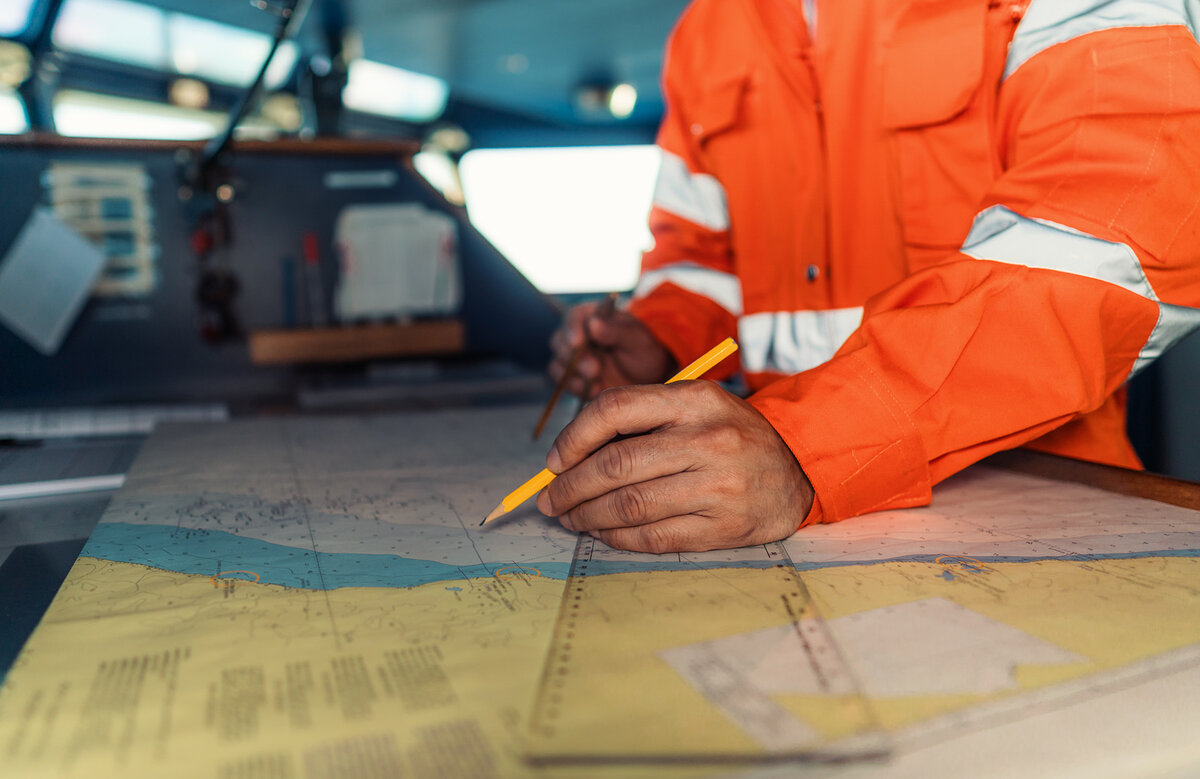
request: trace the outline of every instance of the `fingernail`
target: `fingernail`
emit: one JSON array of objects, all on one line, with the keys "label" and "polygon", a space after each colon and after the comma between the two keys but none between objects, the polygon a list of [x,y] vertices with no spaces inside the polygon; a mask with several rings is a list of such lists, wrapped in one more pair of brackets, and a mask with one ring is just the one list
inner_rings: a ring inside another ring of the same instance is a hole
[{"label": "fingernail", "polygon": [[538,510],[546,516],[553,516],[550,500],[545,490],[543,490],[538,496],[536,503]]},{"label": "fingernail", "polygon": [[[563,470],[563,462],[556,446],[552,446],[546,457],[546,465],[549,470],[556,474],[561,474]],[[541,498],[538,499],[540,503]]]}]

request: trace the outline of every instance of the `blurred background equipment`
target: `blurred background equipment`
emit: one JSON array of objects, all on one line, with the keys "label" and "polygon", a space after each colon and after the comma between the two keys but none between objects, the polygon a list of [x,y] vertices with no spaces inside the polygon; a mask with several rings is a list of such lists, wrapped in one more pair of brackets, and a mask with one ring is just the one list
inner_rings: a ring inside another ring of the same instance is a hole
[{"label": "blurred background equipment", "polygon": [[456,223],[451,217],[415,204],[350,206],[339,214],[335,229],[335,243],[338,249],[340,273],[335,301],[337,318],[343,321],[391,319],[414,316],[446,315],[457,311],[461,300]]},{"label": "blurred background equipment", "polygon": [[[664,109],[659,80],[664,42],[687,1],[392,0],[8,0],[0,5],[0,152],[7,176],[0,198],[0,251],[9,248],[37,203],[46,203],[105,254],[105,269],[52,365],[6,330],[0,330],[0,357],[15,370],[0,392],[1,406],[196,398],[272,405],[379,381],[381,361],[419,359],[451,347],[454,370],[500,358],[533,375],[545,354],[543,335],[563,305],[633,287],[641,252],[651,244],[645,220],[660,161],[653,139]],[[1200,477],[1199,339],[1192,338],[1134,380],[1131,395],[1132,436],[1148,467],[1175,475]],[[372,208],[451,219],[455,225],[458,271],[439,258],[382,263],[386,242],[415,243],[378,227],[338,232],[339,213],[358,220]],[[129,169],[126,224],[114,220],[115,199],[98,198],[90,208],[109,208],[102,222],[88,224],[62,200],[68,172],[99,167]],[[286,337],[294,363],[255,364],[251,345]],[[433,346],[426,331],[398,331],[394,318],[453,319]],[[368,320],[376,328],[365,356],[349,324]],[[530,337],[504,339],[480,323],[498,318]],[[306,260],[304,234],[315,235],[315,260]],[[347,248],[365,258],[360,265],[344,262]],[[303,344],[320,338],[316,353]]]}]

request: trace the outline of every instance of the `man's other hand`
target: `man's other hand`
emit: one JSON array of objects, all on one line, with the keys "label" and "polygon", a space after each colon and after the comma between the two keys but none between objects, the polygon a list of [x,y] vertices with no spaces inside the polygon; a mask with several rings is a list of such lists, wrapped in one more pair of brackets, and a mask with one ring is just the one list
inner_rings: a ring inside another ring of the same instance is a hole
[{"label": "man's other hand", "polygon": [[589,344],[593,347],[580,357],[574,375],[565,387],[568,392],[581,397],[586,389],[589,401],[606,388],[633,384],[658,383],[666,380],[675,371],[675,359],[637,318],[625,311],[616,310],[606,317],[598,316],[599,303],[590,302],[572,308],[550,342],[553,355],[548,372],[556,383],[567,369],[575,349]]},{"label": "man's other hand", "polygon": [[771,542],[789,536],[806,516],[813,502],[813,489],[793,455],[771,425],[749,404],[708,381],[688,381],[667,385],[630,386],[605,391],[560,433],[547,457],[547,468],[560,475],[538,496],[538,507],[545,515],[558,517],[565,529],[590,533],[614,548],[659,553],[727,548]]}]

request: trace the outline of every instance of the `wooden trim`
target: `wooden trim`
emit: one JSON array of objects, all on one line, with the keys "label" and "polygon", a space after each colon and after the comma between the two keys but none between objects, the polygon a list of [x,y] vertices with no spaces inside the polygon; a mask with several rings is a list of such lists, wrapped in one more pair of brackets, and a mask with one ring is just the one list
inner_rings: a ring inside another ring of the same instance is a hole
[{"label": "wooden trim", "polygon": [[[268,141],[256,140],[234,140],[227,151],[234,153],[241,152],[256,154],[301,154],[360,157],[365,156],[388,156],[409,159],[420,150],[419,142],[396,139],[361,139],[338,137],[310,139],[286,138]],[[67,137],[50,133],[29,133],[20,135],[0,135],[0,150],[11,147],[57,150],[132,151],[172,152],[184,148],[198,153],[204,148],[206,141],[180,141],[137,139],[88,138]]]},{"label": "wooden trim", "polygon": [[359,362],[377,358],[428,355],[445,355],[461,353],[465,348],[465,327],[460,319],[445,319],[402,324],[386,324],[316,329],[266,330],[253,332],[248,336],[251,361],[257,365],[277,365],[311,363],[342,363]]},{"label": "wooden trim", "polygon": [[1056,480],[1083,484],[1118,494],[1145,498],[1200,511],[1200,484],[1145,472],[1077,460],[1045,453],[1025,450],[1013,450],[996,454],[982,462],[987,465]]}]

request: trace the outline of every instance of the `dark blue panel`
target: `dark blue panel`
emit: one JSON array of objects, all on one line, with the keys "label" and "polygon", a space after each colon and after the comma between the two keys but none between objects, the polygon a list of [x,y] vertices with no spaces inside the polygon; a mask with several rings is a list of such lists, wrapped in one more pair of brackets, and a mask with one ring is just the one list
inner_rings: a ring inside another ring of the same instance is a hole
[{"label": "dark blue panel", "polygon": [[22,546],[13,550],[0,568],[0,634],[0,683],[56,594],[84,544],[86,539]]},{"label": "dark blue panel", "polygon": [[[193,216],[190,207],[177,198],[178,174],[172,150],[48,150],[12,144],[0,146],[0,166],[5,172],[5,186],[0,187],[0,247],[8,247],[36,202],[43,199],[38,178],[52,160],[104,163],[135,162],[144,165],[153,182],[151,193],[156,237],[161,246],[158,289],[146,299],[90,301],[55,357],[42,356],[5,328],[0,327],[0,407],[112,403],[171,400],[230,400],[290,396],[299,372],[289,368],[265,368],[252,365],[244,341],[212,346],[202,341],[195,297],[198,266],[189,244]],[[302,257],[302,235],[313,230],[320,240],[325,298],[332,298],[337,272],[331,237],[339,211],[349,204],[416,201],[451,214],[460,221],[464,274],[464,313],[472,356],[509,357],[523,365],[540,366],[547,355],[545,343],[557,319],[557,309],[467,225],[462,211],[451,206],[393,156],[363,157],[243,153],[230,158],[237,195],[231,207],[234,243],[227,262],[242,286],[235,307],[246,330],[280,327],[285,319],[282,291],[283,259]],[[396,186],[384,189],[330,190],[322,182],[327,171],[377,170],[386,168],[400,172]]]}]

